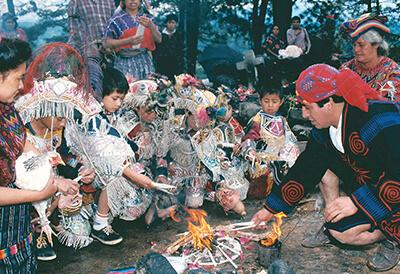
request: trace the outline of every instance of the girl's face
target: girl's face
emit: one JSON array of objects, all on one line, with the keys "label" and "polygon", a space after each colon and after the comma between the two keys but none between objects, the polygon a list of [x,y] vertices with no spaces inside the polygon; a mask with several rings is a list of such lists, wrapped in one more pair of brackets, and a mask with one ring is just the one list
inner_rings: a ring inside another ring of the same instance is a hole
[{"label": "girl's face", "polygon": [[25,73],[26,68],[26,64],[24,63],[17,67],[17,68],[0,75],[0,102],[7,103],[12,103],[19,92],[23,87],[23,77]]},{"label": "girl's face", "polygon": [[276,36],[280,35],[279,34],[279,27],[278,26],[274,26],[272,29],[272,33]]},{"label": "girl's face", "polygon": [[125,5],[127,10],[132,10],[130,11],[138,10],[141,4],[141,0],[125,0]]},{"label": "girl's face", "polygon": [[118,91],[114,91],[108,95],[104,96],[102,100],[103,106],[106,112],[111,113],[113,113],[117,111],[121,106],[125,96],[125,94],[121,93],[118,92]]},{"label": "girl's face", "polygon": [[283,103],[283,100],[276,94],[266,94],[260,101],[263,112],[264,112],[270,115],[275,115],[278,111],[280,107]]}]

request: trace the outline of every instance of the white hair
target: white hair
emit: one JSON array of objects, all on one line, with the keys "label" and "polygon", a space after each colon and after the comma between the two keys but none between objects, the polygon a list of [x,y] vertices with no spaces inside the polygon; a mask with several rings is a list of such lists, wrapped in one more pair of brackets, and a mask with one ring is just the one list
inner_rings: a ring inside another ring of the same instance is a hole
[{"label": "white hair", "polygon": [[368,42],[372,45],[377,45],[379,46],[377,50],[378,56],[387,56],[389,52],[389,47],[388,43],[384,40],[381,34],[380,34],[375,30],[369,30],[361,36],[364,40]]}]

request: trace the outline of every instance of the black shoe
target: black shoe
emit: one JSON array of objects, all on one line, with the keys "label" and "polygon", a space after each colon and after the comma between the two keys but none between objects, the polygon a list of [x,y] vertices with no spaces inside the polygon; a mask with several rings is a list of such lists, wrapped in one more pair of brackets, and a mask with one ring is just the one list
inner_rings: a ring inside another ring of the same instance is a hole
[{"label": "black shoe", "polygon": [[97,240],[106,245],[115,245],[121,242],[122,242],[123,239],[118,233],[114,231],[110,225],[109,225],[104,228],[100,230],[98,230],[92,229],[91,236],[93,238]]},{"label": "black shoe", "polygon": [[37,251],[36,249],[37,258],[38,260],[43,261],[50,261],[56,259],[57,256],[54,250],[47,242],[47,241],[46,237],[42,236],[39,236],[36,241]]},{"label": "black shoe", "polygon": [[323,232],[325,232],[325,228],[323,225],[318,231],[316,234],[311,235],[304,238],[302,243],[300,244],[304,247],[309,248],[313,248],[322,246],[330,243],[330,240],[328,236]]},{"label": "black shoe", "polygon": [[367,265],[370,269],[374,271],[379,272],[387,271],[393,268],[399,263],[400,259],[400,248],[393,242],[388,240],[384,240],[380,245],[378,249],[374,255],[367,261]]}]

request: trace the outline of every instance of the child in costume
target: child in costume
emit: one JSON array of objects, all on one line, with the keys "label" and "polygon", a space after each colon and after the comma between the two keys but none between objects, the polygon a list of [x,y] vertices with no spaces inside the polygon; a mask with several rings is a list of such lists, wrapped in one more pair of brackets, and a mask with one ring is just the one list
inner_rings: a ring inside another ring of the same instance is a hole
[{"label": "child in costume", "polygon": [[[68,120],[73,123],[75,111],[86,118],[100,109],[93,98],[87,92],[85,84],[85,73],[83,60],[76,50],[64,43],[52,43],[42,47],[29,67],[26,75],[25,88],[28,93],[17,100],[16,105],[26,126],[27,140],[33,144],[38,151],[44,153],[56,150],[60,153],[64,160],[69,158],[68,152],[61,148],[66,145],[63,136],[63,130]],[[58,206],[61,220],[56,228],[60,242],[68,246],[79,248],[89,245],[92,241],[90,237],[90,225],[87,217],[81,212],[82,204],[82,195],[72,195],[53,197],[53,203],[46,213],[50,216]],[[58,170],[58,174],[64,176],[67,169],[73,170],[74,177],[66,176],[72,180],[79,175],[78,181],[88,184],[95,178],[94,170],[81,166],[79,168],[71,166],[71,161],[67,160],[68,166]],[[47,243],[45,237],[41,236],[37,237],[37,251],[38,259],[46,261],[56,259],[56,253]]]},{"label": "child in costume", "polygon": [[[250,120],[246,130],[246,135],[242,138],[241,151],[243,156],[250,161],[249,173],[250,177],[253,181],[260,180],[264,185],[267,180],[267,186],[264,192],[269,193],[273,182],[270,171],[270,163],[274,161],[285,161],[289,167],[293,165],[297,158],[300,152],[298,147],[296,138],[290,128],[285,118],[278,113],[280,106],[284,103],[282,91],[278,88],[270,87],[272,88],[262,88],[259,93],[260,97],[260,102],[262,110]],[[263,198],[265,193],[256,190],[255,197],[257,197],[261,194]]]},{"label": "child in costume", "polygon": [[197,208],[202,206],[205,192],[205,187],[209,177],[198,156],[193,143],[193,137],[199,129],[205,126],[208,118],[206,112],[206,107],[212,105],[215,100],[215,95],[207,91],[201,90],[196,87],[197,80],[189,75],[181,75],[176,78],[175,93],[170,102],[171,107],[169,117],[164,126],[163,136],[160,147],[160,157],[169,157],[168,169],[172,180],[172,184],[179,187],[185,191],[185,205],[192,208]]},{"label": "child in costume", "polygon": [[213,175],[213,184],[212,191],[207,193],[206,198],[209,200],[218,202],[226,211],[232,210],[242,216],[246,214],[242,200],[246,199],[249,183],[244,175],[247,166],[246,162],[233,154],[233,148],[235,144],[239,142],[244,135],[243,129],[240,125],[232,116],[232,108],[229,104],[229,100],[228,95],[224,93],[222,89],[219,89],[219,95],[213,107],[207,108],[208,116],[216,123],[208,128],[200,129],[193,138],[194,143],[198,156],[202,162]]},{"label": "child in costume", "polygon": [[137,170],[135,164],[135,145],[125,139],[122,133],[112,126],[118,119],[114,120],[114,115],[119,109],[123,99],[129,88],[127,81],[123,74],[114,69],[111,73],[106,73],[103,82],[103,104],[104,110],[99,114],[92,117],[87,121],[78,126],[76,125],[67,126],[66,135],[67,143],[73,153],[80,156],[86,164],[93,166],[96,171],[97,176],[93,184],[95,188],[101,190],[98,202],[98,208],[94,220],[92,232],[92,237],[107,245],[113,245],[122,241],[122,237],[112,229],[108,223],[109,215],[116,216],[129,221],[136,219],[146,212],[152,199],[152,193],[148,190],[154,188],[154,182],[148,177],[141,174],[141,170]]},{"label": "child in costume", "polygon": [[[171,185],[171,181],[168,175],[168,164],[166,159],[159,154],[164,125],[168,100],[170,96],[171,82],[153,77],[152,79],[135,81],[130,84],[130,89],[123,103],[123,109],[118,117],[116,127],[125,135],[127,139],[136,143],[138,148],[136,152],[137,167],[160,184]],[[145,221],[149,225],[154,221],[155,217],[163,218],[168,217],[175,208],[177,203],[175,194],[161,191],[153,191],[153,201],[145,217]]]}]

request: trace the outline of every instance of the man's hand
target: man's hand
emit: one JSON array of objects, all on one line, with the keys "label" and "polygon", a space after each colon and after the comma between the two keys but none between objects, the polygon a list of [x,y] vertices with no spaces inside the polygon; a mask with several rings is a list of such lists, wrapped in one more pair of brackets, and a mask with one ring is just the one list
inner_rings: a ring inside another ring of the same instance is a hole
[{"label": "man's hand", "polygon": [[346,217],[353,215],[357,212],[357,208],[349,197],[339,197],[334,200],[334,201],[327,205],[324,214],[325,220],[329,222],[335,223]]},{"label": "man's hand", "polygon": [[251,221],[252,221],[256,224],[254,225],[259,225],[260,223],[264,221],[264,222],[268,222],[273,216],[274,215],[267,210],[263,208],[264,209],[260,209],[252,218]]}]

